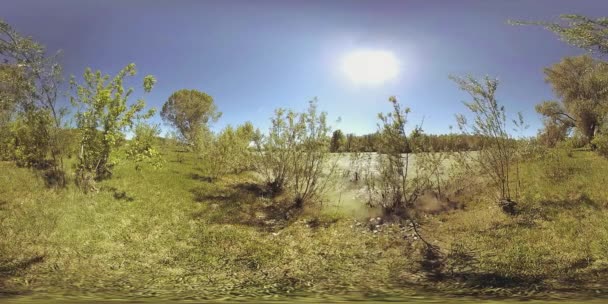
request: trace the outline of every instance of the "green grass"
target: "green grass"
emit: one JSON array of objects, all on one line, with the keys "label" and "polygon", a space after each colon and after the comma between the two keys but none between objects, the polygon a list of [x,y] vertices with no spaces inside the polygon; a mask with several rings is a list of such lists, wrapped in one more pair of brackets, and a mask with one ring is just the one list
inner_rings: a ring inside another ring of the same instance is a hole
[{"label": "green grass", "polygon": [[[397,235],[372,235],[363,229],[351,228],[352,220],[310,212],[289,218],[278,218],[271,200],[245,188],[253,182],[251,175],[230,176],[211,182],[200,176],[199,169],[202,165],[192,155],[186,154],[183,162],[177,162],[177,153],[171,153],[165,167],[158,170],[146,168],[138,172],[127,161],[117,168],[113,178],[98,185],[100,193],[87,195],[72,187],[62,190],[48,190],[34,172],[6,163],[0,163],[1,190],[3,202],[0,213],[2,289],[8,292],[65,293],[110,293],[140,296],[165,295],[203,297],[210,295],[223,295],[288,293],[302,290],[339,291],[376,289],[391,285],[392,266],[402,267],[403,245]],[[310,218],[328,223],[317,228],[308,228]]]},{"label": "green grass", "polygon": [[[608,161],[590,152],[576,152],[571,157],[563,156],[549,164],[545,161],[532,161],[521,165],[521,191],[517,200],[520,209],[519,214],[513,217],[505,215],[489,198],[469,201],[466,212],[443,214],[429,221],[428,225],[441,244],[448,248],[458,244],[474,252],[477,260],[477,271],[487,275],[484,281],[476,282],[479,286],[496,285],[510,287],[532,286],[539,289],[560,289],[595,288],[604,290],[608,264],[608,194],[607,182]],[[558,179],[547,177],[547,167],[557,166],[570,173]]]},{"label": "green grass", "polygon": [[0,292],[15,300],[58,295],[66,297],[204,299],[301,295],[354,295],[358,298],[398,296],[405,299],[421,292],[434,293],[440,290],[446,294],[547,295],[553,292],[573,292],[577,295],[603,293],[608,256],[608,228],[606,173],[608,162],[589,152],[577,152],[561,161],[573,168],[571,176],[558,182],[542,177],[547,164],[535,160],[522,166],[522,190],[519,201],[521,213],[514,217],[505,216],[483,191],[466,193],[466,209],[427,217],[423,222],[424,234],[446,251],[461,246],[471,252],[475,260],[473,267],[463,270],[455,260],[450,265],[458,275],[440,282],[429,282],[419,268],[421,243],[404,239],[398,227],[389,227],[376,234],[344,214],[322,212],[313,208],[285,216],[287,208],[282,199],[265,196],[253,175],[247,173],[210,180],[200,174],[205,165],[189,153],[166,151],[166,165],[159,169],[146,167],[137,172],[133,163],[124,162],[117,167],[113,178],[98,185],[100,193],[84,194],[73,186],[60,190],[47,189],[36,172],[0,162]]}]

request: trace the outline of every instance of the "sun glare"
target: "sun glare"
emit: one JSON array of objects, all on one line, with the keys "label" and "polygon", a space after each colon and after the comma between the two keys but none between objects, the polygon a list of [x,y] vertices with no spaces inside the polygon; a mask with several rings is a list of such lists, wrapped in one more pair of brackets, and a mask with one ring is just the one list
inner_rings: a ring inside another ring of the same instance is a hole
[{"label": "sun glare", "polygon": [[395,56],[390,51],[376,50],[360,50],[346,54],[342,61],[342,70],[353,83],[365,85],[379,85],[396,77],[399,73],[399,62]]}]

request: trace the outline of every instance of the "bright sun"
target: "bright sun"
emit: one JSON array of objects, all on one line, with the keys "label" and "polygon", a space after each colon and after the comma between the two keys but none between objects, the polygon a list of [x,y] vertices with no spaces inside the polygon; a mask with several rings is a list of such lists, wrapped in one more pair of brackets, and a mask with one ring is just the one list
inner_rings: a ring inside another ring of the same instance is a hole
[{"label": "bright sun", "polygon": [[379,50],[359,50],[346,54],[342,61],[342,70],[350,79],[354,84],[373,85],[379,85],[396,77],[399,72],[399,62],[391,52]]}]

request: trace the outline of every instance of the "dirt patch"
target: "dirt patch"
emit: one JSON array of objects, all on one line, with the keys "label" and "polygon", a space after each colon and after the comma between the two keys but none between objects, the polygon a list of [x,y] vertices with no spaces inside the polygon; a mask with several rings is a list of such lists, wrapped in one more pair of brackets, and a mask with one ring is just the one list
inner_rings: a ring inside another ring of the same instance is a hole
[{"label": "dirt patch", "polygon": [[417,211],[422,213],[431,214],[437,214],[454,210],[460,210],[464,209],[464,204],[455,200],[449,196],[437,193],[433,191],[426,191],[423,195],[418,198],[414,204]]}]

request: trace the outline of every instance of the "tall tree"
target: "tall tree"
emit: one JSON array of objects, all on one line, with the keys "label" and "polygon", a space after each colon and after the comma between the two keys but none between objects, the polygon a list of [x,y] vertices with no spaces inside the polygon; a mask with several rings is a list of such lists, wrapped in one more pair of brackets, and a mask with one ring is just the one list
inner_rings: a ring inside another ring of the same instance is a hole
[{"label": "tall tree", "polygon": [[17,161],[16,144],[21,144],[18,140],[15,132],[18,113],[20,107],[20,103],[30,95],[31,89],[29,81],[26,79],[22,69],[15,64],[0,64],[0,160],[10,160]]},{"label": "tall tree", "polygon": [[333,152],[339,152],[343,151],[344,147],[345,138],[343,132],[339,129],[338,129],[333,132],[330,145],[330,151]]},{"label": "tall tree", "polygon": [[27,161],[39,164],[46,162],[47,154],[50,154],[54,173],[60,183],[64,185],[63,169],[62,146],[60,138],[62,118],[65,114],[65,109],[60,108],[57,104],[57,99],[59,92],[59,86],[62,80],[62,68],[58,61],[58,54],[48,56],[44,46],[30,38],[20,34],[4,21],[0,19],[0,59],[6,64],[15,66],[19,69],[19,73],[26,79],[29,86],[28,96],[21,96],[19,108],[22,114],[22,121],[29,130],[40,138],[32,141],[33,145],[27,145],[20,147],[26,150],[35,149],[40,159],[32,159]]},{"label": "tall tree", "polygon": [[345,147],[345,151],[349,152],[353,152],[355,149],[355,144],[356,136],[352,133],[350,133],[346,135]]},{"label": "tall tree", "polygon": [[579,47],[591,52],[601,54],[608,54],[608,18],[604,17],[595,19],[580,15],[572,14],[565,14],[560,16],[562,22],[539,22],[517,21],[510,21],[511,24],[522,25],[537,25],[542,26],[558,35],[560,39],[574,46]]},{"label": "tall tree", "polygon": [[197,149],[197,143],[204,131],[210,121],[217,121],[221,115],[221,112],[218,112],[216,106],[212,97],[204,92],[193,90],[182,89],[173,93],[165,103],[162,108],[161,113],[161,118],[166,122],[170,124],[177,129],[182,139],[188,144]]},{"label": "tall tree", "polygon": [[588,56],[566,57],[560,62],[550,67],[545,69],[546,81],[552,86],[553,90],[560,99],[560,102],[550,101],[537,105],[536,110],[546,117],[545,122],[550,128],[563,130],[573,126],[589,143],[599,130],[608,110],[608,64],[602,61],[596,60]]}]

